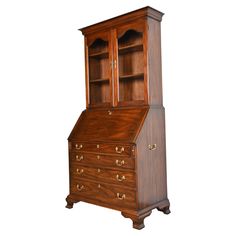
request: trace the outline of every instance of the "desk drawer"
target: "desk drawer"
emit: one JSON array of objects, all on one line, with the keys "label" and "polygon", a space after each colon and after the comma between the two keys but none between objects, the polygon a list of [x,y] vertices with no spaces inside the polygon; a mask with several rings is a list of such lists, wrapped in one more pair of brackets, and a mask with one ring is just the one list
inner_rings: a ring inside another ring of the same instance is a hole
[{"label": "desk drawer", "polygon": [[71,183],[71,194],[74,194],[78,196],[87,197],[85,198],[96,200],[94,201],[102,202],[107,204],[125,208],[135,208],[136,204],[135,191],[129,189],[125,189],[120,187],[115,187],[111,185],[98,182],[93,182],[80,180],[76,180],[74,179]]},{"label": "desk drawer", "polygon": [[70,159],[71,163],[75,163],[83,165],[88,165],[113,168],[130,169],[132,169],[132,171],[135,167],[135,160],[133,157],[114,155],[109,155],[97,154],[81,152],[71,152],[70,155]]},{"label": "desk drawer", "polygon": [[75,179],[82,179],[80,178],[90,179],[95,181],[99,181],[103,182],[108,183],[135,188],[135,173],[132,171],[123,171],[115,170],[100,168],[91,167],[78,165],[74,164],[76,165],[72,165],[71,170],[71,177]]},{"label": "desk drawer", "polygon": [[106,153],[114,154],[119,155],[134,155],[135,150],[135,146],[128,144],[113,144],[95,143],[90,143],[76,142],[72,142],[71,146],[71,150],[74,151],[78,152],[76,151],[82,152],[80,151],[87,152]]}]

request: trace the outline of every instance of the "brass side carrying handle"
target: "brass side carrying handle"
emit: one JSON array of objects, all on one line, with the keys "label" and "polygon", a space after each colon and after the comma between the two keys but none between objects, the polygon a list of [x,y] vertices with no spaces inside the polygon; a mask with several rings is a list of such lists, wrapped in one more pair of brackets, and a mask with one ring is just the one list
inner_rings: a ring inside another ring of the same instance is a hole
[{"label": "brass side carrying handle", "polygon": [[117,193],[117,198],[120,200],[124,200],[126,196],[124,195],[126,194],[123,194]]},{"label": "brass side carrying handle", "polygon": [[77,174],[81,175],[84,171],[83,169],[79,169],[77,168],[76,172],[77,170]]},{"label": "brass side carrying handle", "polygon": [[84,189],[84,185],[81,185],[77,184],[77,190],[80,191],[83,189]]},{"label": "brass side carrying handle", "polygon": [[116,177],[117,181],[121,181],[120,182],[124,180],[125,180],[125,176],[123,175],[124,176],[119,176],[117,173]]},{"label": "brass side carrying handle", "polygon": [[155,150],[157,147],[157,145],[155,144],[149,144],[148,146],[149,150]]},{"label": "brass side carrying handle", "polygon": [[76,144],[75,147],[78,151],[79,150],[82,149],[83,145],[81,143],[80,145]]},{"label": "brass side carrying handle", "polygon": [[116,165],[119,166],[125,165],[124,164],[124,160],[120,161],[122,160],[116,160]]},{"label": "brass side carrying handle", "polygon": [[116,147],[115,150],[117,153],[121,153],[124,152],[124,147],[121,147],[119,150],[119,147]]},{"label": "brass side carrying handle", "polygon": [[83,160],[83,155],[79,156],[80,155],[76,155],[76,160],[79,161]]}]

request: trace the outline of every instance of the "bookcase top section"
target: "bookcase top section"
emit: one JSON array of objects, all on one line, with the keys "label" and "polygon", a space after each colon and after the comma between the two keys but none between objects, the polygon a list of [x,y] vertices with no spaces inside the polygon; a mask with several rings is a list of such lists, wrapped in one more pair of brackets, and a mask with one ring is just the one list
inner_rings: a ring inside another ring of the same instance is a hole
[{"label": "bookcase top section", "polygon": [[123,142],[134,143],[142,127],[144,121],[148,112],[149,108],[144,107],[142,108],[132,108],[104,110],[94,109],[88,109],[82,112],[82,113],[71,133],[68,139],[69,141],[73,140],[80,141],[105,141]]},{"label": "bookcase top section", "polygon": [[125,22],[136,20],[136,19],[144,17],[150,17],[158,21],[161,21],[164,14],[164,13],[161,12],[151,7],[148,6],[125,14],[106,20],[80,29],[79,30],[85,35],[86,35],[93,32],[106,29],[109,28],[114,27]]}]

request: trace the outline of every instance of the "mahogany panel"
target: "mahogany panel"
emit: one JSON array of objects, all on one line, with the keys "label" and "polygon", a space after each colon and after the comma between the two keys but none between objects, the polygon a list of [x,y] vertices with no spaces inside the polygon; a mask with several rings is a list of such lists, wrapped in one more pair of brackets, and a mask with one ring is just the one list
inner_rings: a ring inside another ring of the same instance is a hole
[{"label": "mahogany panel", "polygon": [[112,109],[102,110],[93,110],[88,109],[82,113],[83,118],[79,119],[78,121],[69,137],[69,140],[79,140],[80,142],[85,141],[107,141],[105,142],[114,141],[122,141],[122,143],[129,142],[134,142],[138,134],[147,113],[147,108],[143,107],[143,108]]},{"label": "mahogany panel", "polygon": [[99,167],[95,167],[78,165],[77,163],[73,163],[71,166],[71,170],[70,168],[72,178],[77,179],[75,180],[87,179],[104,182],[105,183],[109,183],[123,186],[128,187],[135,188],[135,173],[131,171],[123,171],[108,169],[103,168]]},{"label": "mahogany panel", "polygon": [[122,169],[122,170],[126,169],[130,169],[133,170],[135,166],[135,159],[127,156],[119,155],[106,155],[98,153],[97,154],[82,152],[70,152],[70,161],[74,163],[81,164],[81,165],[96,166],[102,168]]},{"label": "mahogany panel", "polygon": [[[160,109],[150,109],[141,132],[138,138],[137,143],[137,158],[136,167],[138,175],[137,176],[137,183],[138,201],[139,209],[145,208],[160,201],[166,200],[167,198],[166,164],[165,143],[165,133],[164,112],[164,108]],[[157,147],[152,150],[149,149],[149,145],[154,145]]]},{"label": "mahogany panel", "polygon": [[98,142],[94,143],[86,142],[74,141],[72,142],[71,143],[71,150],[75,152],[96,152],[97,154],[104,153],[108,153],[112,155],[130,155],[132,154],[133,155],[135,151],[135,145],[115,143],[109,144],[111,143],[102,143]]},{"label": "mahogany panel", "polygon": [[149,100],[149,104],[152,105],[162,105],[162,83],[161,52],[161,40],[160,23],[152,19],[148,19],[148,27],[149,29],[147,37],[148,38],[147,42],[148,58],[148,65],[149,69],[148,84],[149,91],[148,92]]},{"label": "mahogany panel", "polygon": [[101,183],[100,181],[94,182],[86,180],[78,180],[72,179],[71,186],[71,194],[77,195],[78,197],[78,202],[80,196],[95,200],[95,201],[100,202],[109,203],[107,204],[119,206],[125,208],[131,208],[131,209],[136,207],[136,202],[135,191],[127,188],[118,187],[110,184]]}]

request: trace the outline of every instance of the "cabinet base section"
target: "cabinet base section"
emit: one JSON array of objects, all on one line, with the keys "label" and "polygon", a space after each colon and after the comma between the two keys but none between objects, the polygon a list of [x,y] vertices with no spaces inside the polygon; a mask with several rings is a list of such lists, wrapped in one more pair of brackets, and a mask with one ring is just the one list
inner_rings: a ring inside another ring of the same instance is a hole
[{"label": "cabinet base section", "polygon": [[[86,196],[80,196],[72,194],[71,194],[67,196],[66,201],[67,203],[66,208],[70,208],[69,209],[73,208],[73,204],[81,201],[84,202],[100,206],[107,208],[116,210],[121,211],[131,211],[131,212],[135,211],[136,208],[132,207],[127,207],[127,205],[123,206],[120,204],[116,205],[112,203],[108,202],[105,202],[98,199],[92,198],[90,198]],[[120,201],[122,201],[121,199]]]},{"label": "cabinet base section", "polygon": [[140,210],[131,212],[127,211],[122,211],[121,214],[126,218],[130,218],[133,222],[133,228],[141,230],[139,229],[141,229],[145,227],[144,223],[144,219],[149,216],[152,212],[152,210],[156,208],[166,214],[168,214],[170,213],[169,206],[170,208],[170,203],[168,199],[166,199],[161,201],[160,201],[150,206]]},{"label": "cabinet base section", "polygon": [[165,214],[170,214],[171,213],[170,208],[170,203],[168,199],[167,200],[160,202],[160,204],[156,207],[158,211],[161,211]]},{"label": "cabinet base section", "polygon": [[67,205],[65,207],[69,209],[72,209],[75,202],[76,203],[80,201],[76,200],[69,195],[68,195],[66,199]]},{"label": "cabinet base section", "polygon": [[92,204],[116,210],[121,211],[122,216],[126,218],[130,218],[132,220],[133,224],[133,228],[139,230],[145,227],[144,223],[144,219],[149,216],[152,212],[152,210],[156,208],[158,211],[162,211],[165,215],[170,213],[170,203],[168,199],[165,199],[145,208],[140,210],[134,209],[123,208],[123,207],[111,205],[107,203],[101,202],[96,200],[83,197],[80,197],[72,195],[68,195],[66,199],[67,204],[66,207],[70,209],[73,208],[74,203],[80,202],[81,201]]},{"label": "cabinet base section", "polygon": [[141,229],[145,227],[144,223],[144,219],[151,214],[152,211],[150,209],[149,211],[142,213],[138,212],[140,211],[133,212],[135,213],[125,212],[121,212],[122,216],[124,216],[126,218],[130,218],[133,222],[133,228],[140,230]]}]

